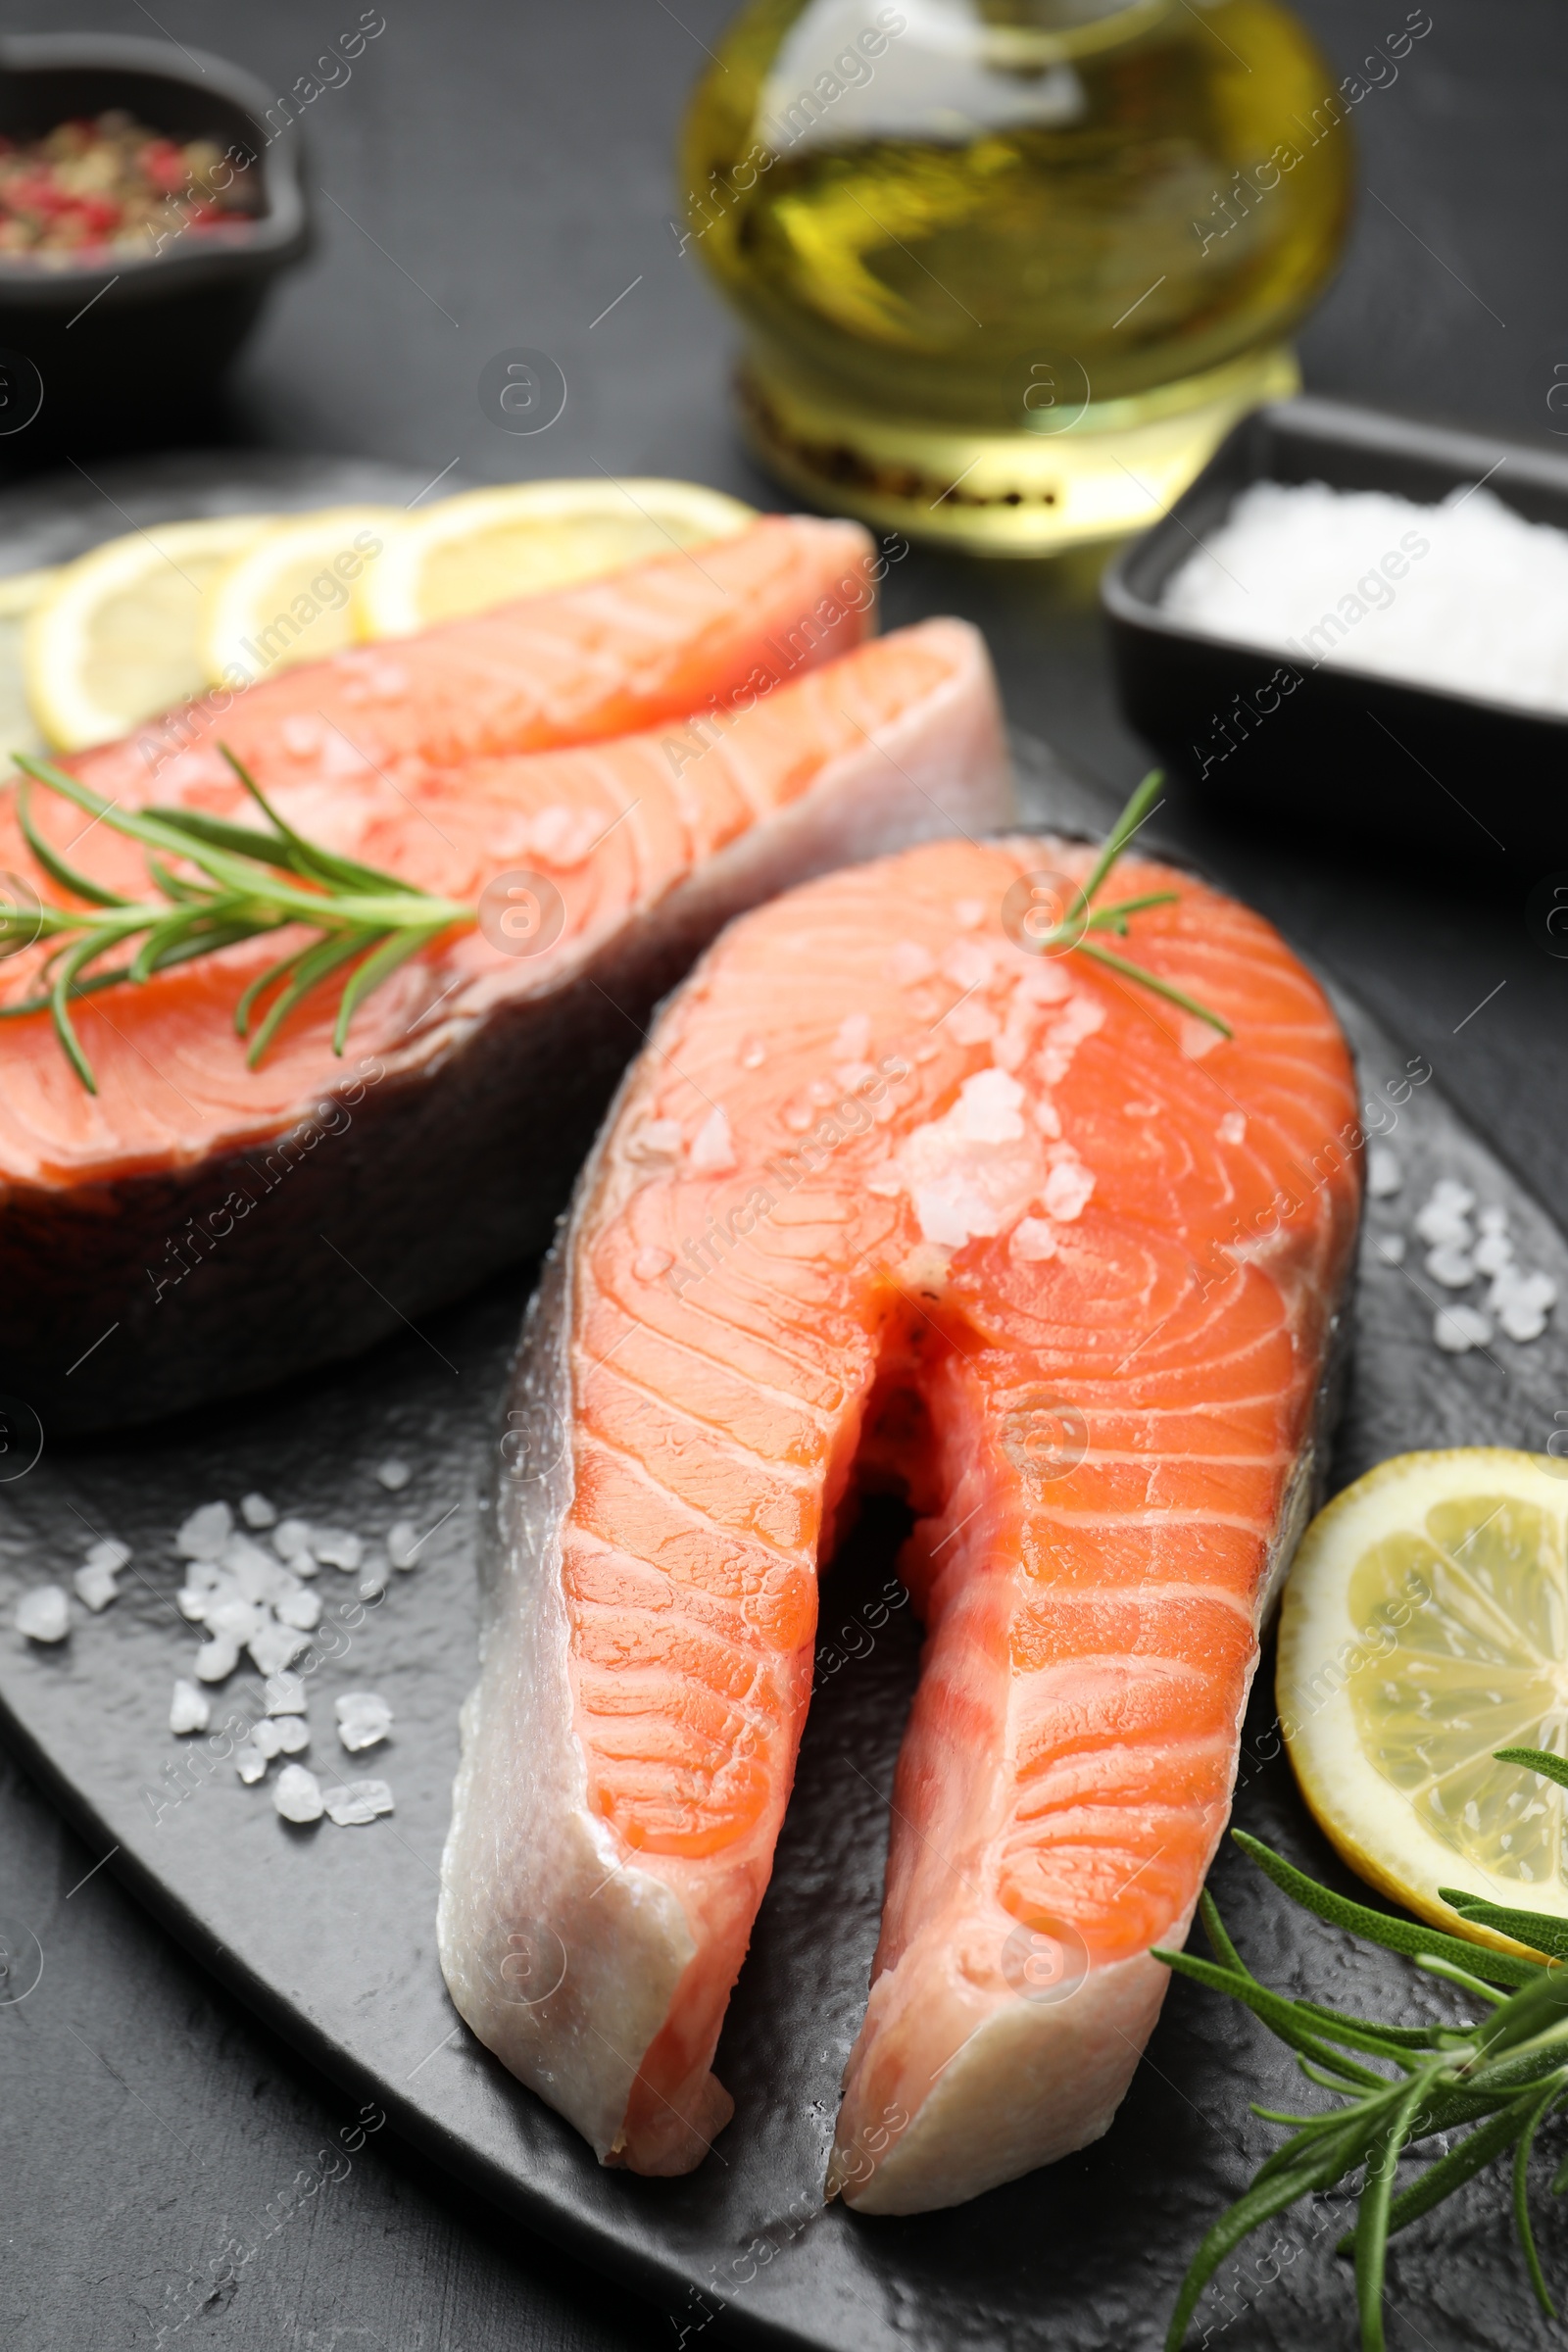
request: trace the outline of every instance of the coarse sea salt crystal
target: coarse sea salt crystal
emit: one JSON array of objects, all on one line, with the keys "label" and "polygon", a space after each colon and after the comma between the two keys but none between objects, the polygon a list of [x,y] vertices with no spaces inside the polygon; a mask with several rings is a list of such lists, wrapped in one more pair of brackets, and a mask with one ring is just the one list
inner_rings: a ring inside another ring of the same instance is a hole
[{"label": "coarse sea salt crystal", "polygon": [[1240,1146],[1246,1140],[1247,1124],[1246,1115],[1239,1112],[1230,1112],[1220,1119],[1217,1132],[1220,1142],[1230,1146]]},{"label": "coarse sea salt crystal", "polygon": [[1453,1203],[1434,1196],[1419,1211],[1414,1220],[1416,1234],[1431,1246],[1468,1247],[1473,1239],[1466,1211]]},{"label": "coarse sea salt crystal", "polygon": [[1061,1223],[1077,1221],[1096,1188],[1094,1173],[1075,1157],[1061,1159],[1051,1170],[1041,1196],[1043,1204],[1051,1217]]},{"label": "coarse sea salt crystal", "polygon": [[687,1162],[694,1173],[723,1173],[735,1168],[736,1160],[728,1118],[722,1104],[716,1104],[698,1130],[690,1148]]},{"label": "coarse sea salt crystal", "polygon": [[1556,1301],[1556,1284],[1543,1272],[1527,1273],[1511,1265],[1504,1267],[1492,1282],[1488,1302],[1508,1337],[1521,1345],[1539,1339],[1545,1329],[1547,1314]]},{"label": "coarse sea salt crystal", "polygon": [[409,1484],[413,1474],[410,1465],[399,1457],[389,1457],[377,1465],[374,1475],[379,1483],[387,1492],[398,1493]]},{"label": "coarse sea salt crystal", "polygon": [[89,1561],[74,1572],[73,1584],[77,1596],[90,1611],[99,1613],[119,1596],[119,1589],[113,1572]]},{"label": "coarse sea salt crystal", "polygon": [[1377,1236],[1374,1243],[1375,1253],[1384,1263],[1394,1266],[1401,1265],[1406,1254],[1406,1238],[1400,1233],[1388,1233]]},{"label": "coarse sea salt crystal", "polygon": [[1427,1252],[1425,1263],[1427,1272],[1446,1289],[1460,1289],[1467,1287],[1474,1278],[1475,1268],[1472,1258],[1464,1249],[1445,1243]]},{"label": "coarse sea salt crystal", "polygon": [[243,1497],[240,1504],[240,1514],[246,1526],[254,1531],[271,1529],[276,1522],[278,1515],[274,1505],[263,1494],[252,1492]]},{"label": "coarse sea salt crystal", "polygon": [[360,1567],[364,1554],[363,1541],[358,1535],[347,1531],[331,1529],[319,1529],[313,1532],[311,1549],[315,1558],[320,1565],[329,1566],[344,1572],[351,1572]]},{"label": "coarse sea salt crystal", "polygon": [[236,1772],[243,1783],[248,1786],[256,1785],[265,1777],[269,1760],[268,1756],[251,1741],[247,1740],[236,1746],[233,1752],[233,1760]]},{"label": "coarse sea salt crystal", "polygon": [[1386,1147],[1374,1146],[1369,1152],[1367,1174],[1367,1189],[1370,1196],[1376,1199],[1392,1198],[1402,1189],[1403,1177],[1401,1165],[1396,1154]]},{"label": "coarse sea salt crystal", "polygon": [[280,1752],[282,1743],[280,1725],[276,1720],[265,1716],[251,1727],[250,1741],[264,1757],[270,1761]]},{"label": "coarse sea salt crystal", "polygon": [[1048,1220],[1026,1217],[1014,1228],[1009,1245],[1010,1253],[1024,1262],[1039,1262],[1054,1258],[1058,1252],[1058,1237],[1054,1225]]},{"label": "coarse sea salt crystal", "polygon": [[308,1746],[310,1740],[309,1726],[303,1718],[295,1714],[277,1718],[278,1748],[280,1752],[286,1754],[298,1753]]},{"label": "coarse sea salt crystal", "polygon": [[246,1646],[258,1670],[265,1678],[288,1668],[308,1645],[307,1636],[295,1629],[270,1620],[249,1637]]},{"label": "coarse sea salt crystal", "polygon": [[209,1727],[211,1716],[211,1703],[204,1693],[189,1680],[181,1678],[174,1681],[168,1727],[172,1733],[182,1736],[205,1732]]},{"label": "coarse sea salt crystal", "polygon": [[295,1593],[282,1597],[273,1604],[275,1614],[280,1624],[305,1633],[313,1632],[320,1620],[323,1605],[319,1593],[302,1586]]},{"label": "coarse sea salt crystal", "polygon": [[130,1562],[131,1552],[129,1545],[116,1539],[100,1539],[92,1544],[85,1556],[85,1565],[90,1568],[117,1573]]},{"label": "coarse sea salt crystal", "polygon": [[1513,1261],[1514,1246],[1506,1231],[1483,1230],[1473,1253],[1475,1266],[1478,1272],[1490,1276],[1499,1275]]},{"label": "coarse sea salt crystal", "polygon": [[69,1596],[60,1585],[50,1584],[33,1589],[22,1596],[16,1605],[15,1622],[18,1631],[30,1641],[41,1644],[54,1644],[66,1639],[71,1627]]},{"label": "coarse sea salt crystal", "polygon": [[217,1501],[200,1506],[186,1517],[175,1537],[175,1550],[183,1557],[194,1560],[217,1560],[233,1529],[233,1515],[226,1501]]},{"label": "coarse sea salt crystal", "polygon": [[238,1662],[238,1644],[225,1637],[216,1637],[204,1642],[195,1654],[194,1671],[199,1680],[208,1683],[220,1682],[233,1672]]},{"label": "coarse sea salt crystal", "polygon": [[342,1694],[333,1702],[340,1741],[349,1752],[357,1752],[375,1744],[384,1738],[392,1726],[393,1714],[388,1702],[379,1693],[355,1691]]},{"label": "coarse sea salt crystal", "polygon": [[285,1670],[268,1678],[265,1685],[268,1712],[273,1716],[304,1715],[307,1705],[306,1684],[301,1676]]},{"label": "coarse sea salt crystal", "polygon": [[354,1781],[326,1792],[323,1799],[326,1812],[337,1826],[361,1826],[371,1822],[378,1816],[392,1813],[395,1807],[389,1785],[379,1780],[367,1779]]},{"label": "coarse sea salt crystal", "polygon": [[360,1598],[368,1601],[378,1600],[386,1592],[390,1579],[388,1563],[378,1555],[372,1554],[368,1557],[357,1587]]},{"label": "coarse sea salt crystal", "polygon": [[[302,1558],[310,1559],[312,1532],[309,1523],[296,1517],[286,1517],[277,1523],[272,1532],[272,1544],[279,1557],[293,1566]],[[306,1573],[314,1573],[314,1564]]]},{"label": "coarse sea salt crystal", "polygon": [[416,1565],[416,1554],[422,1540],[415,1524],[406,1520],[395,1522],[387,1535],[387,1553],[392,1566],[398,1571],[412,1571]]},{"label": "coarse sea salt crystal", "polygon": [[303,1766],[290,1764],[280,1771],[273,1788],[273,1803],[280,1816],[291,1823],[302,1826],[320,1820],[324,1808],[322,1796],[316,1776]]},{"label": "coarse sea salt crystal", "polygon": [[1493,1337],[1492,1327],[1486,1316],[1473,1307],[1461,1304],[1439,1310],[1434,1322],[1434,1340],[1441,1350],[1456,1354],[1487,1346]]}]

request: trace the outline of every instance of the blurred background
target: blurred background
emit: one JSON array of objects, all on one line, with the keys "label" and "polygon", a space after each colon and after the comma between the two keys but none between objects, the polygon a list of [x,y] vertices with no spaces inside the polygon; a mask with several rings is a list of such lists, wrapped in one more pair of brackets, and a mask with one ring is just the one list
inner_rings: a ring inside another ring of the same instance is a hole
[{"label": "blurred background", "polygon": [[[384,27],[301,115],[316,248],[279,285],[220,404],[170,402],[163,443],[377,459],[446,490],[547,473],[690,476],[766,507],[790,503],[749,463],[733,426],[728,380],[736,331],[683,238],[673,143],[681,111],[731,12],[727,0],[383,1]],[[8,2183],[0,2336],[23,2352],[210,2342],[240,2352],[473,2352],[672,2342],[678,2330],[453,2193],[386,2134],[226,2285],[220,2265],[341,2121],[342,2095],[318,2082],[127,1901],[64,1827],[12,1765],[0,1762],[0,1888],[28,1918],[48,1919],[49,1997],[0,2011],[0,2167]],[[1359,195],[1342,273],[1298,338],[1306,388],[1496,431],[1542,451],[1568,437],[1568,312],[1562,285],[1568,19],[1550,0],[1433,0],[1431,32],[1355,112]],[[1296,854],[1208,846],[1227,875],[1368,1000],[1551,1203],[1562,1200],[1565,971],[1527,939],[1523,913],[1534,867],[1486,904],[1383,860],[1373,872],[1305,842]],[[889,575],[887,619],[956,610],[987,629],[1012,718],[1085,770],[1126,790],[1148,759],[1116,714],[1096,591],[1104,549],[1018,564],[917,550]],[[361,16],[357,6],[199,0],[95,0],[87,19],[51,0],[10,0],[4,30],[132,32],[221,55],[284,94]],[[479,377],[494,355],[520,346],[549,354],[567,381],[566,407],[550,429],[525,438],[500,428],[480,405]],[[1403,0],[1298,0],[1337,75],[1405,21]],[[98,420],[71,442],[71,498],[91,501],[101,463],[122,463],[129,386],[109,368]],[[0,523],[34,522],[60,493],[24,434],[0,443]],[[1501,981],[1505,1018],[1462,1021]],[[218,2282],[172,2334],[198,2273]]]}]

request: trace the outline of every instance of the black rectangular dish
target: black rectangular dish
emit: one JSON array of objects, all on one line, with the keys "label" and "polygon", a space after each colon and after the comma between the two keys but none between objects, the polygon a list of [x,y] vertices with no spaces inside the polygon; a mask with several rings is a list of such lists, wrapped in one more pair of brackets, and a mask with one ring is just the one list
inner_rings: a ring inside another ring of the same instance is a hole
[{"label": "black rectangular dish", "polygon": [[1250,820],[1389,843],[1505,878],[1508,853],[1530,848],[1534,871],[1560,850],[1568,861],[1568,717],[1300,660],[1200,631],[1161,608],[1166,583],[1198,543],[1223,523],[1236,497],[1253,481],[1324,482],[1339,490],[1384,490],[1428,506],[1480,481],[1524,518],[1568,529],[1568,457],[1322,399],[1303,398],[1261,409],[1235,428],[1195,482],[1151,530],[1126,546],[1105,573],[1102,589],[1122,712],[1169,765],[1206,799]]}]

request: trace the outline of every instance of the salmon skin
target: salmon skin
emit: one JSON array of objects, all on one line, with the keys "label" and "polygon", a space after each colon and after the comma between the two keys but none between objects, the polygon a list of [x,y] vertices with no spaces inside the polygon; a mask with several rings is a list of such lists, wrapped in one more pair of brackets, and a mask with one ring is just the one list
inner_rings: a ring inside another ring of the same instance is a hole
[{"label": "salmon skin", "polygon": [[[297,1008],[253,1072],[231,1019],[242,988],[289,944],[275,934],[79,1002],[74,1017],[101,1091],[89,1096],[67,1064],[46,1014],[0,1028],[0,1384],[60,1431],[150,1419],[355,1351],[546,1243],[601,1117],[654,1005],[732,914],[804,876],[960,823],[970,830],[1004,821],[1012,804],[998,701],[983,642],[965,623],[938,620],[866,643],[868,541],[851,525],[770,523],[699,554],[720,587],[691,590],[684,556],[622,575],[613,600],[654,626],[672,581],[680,588],[661,663],[685,700],[749,658],[749,690],[716,686],[706,711],[603,741],[329,775],[313,750],[291,781],[287,741],[232,728],[262,768],[283,816],[330,848],[469,904],[500,870],[534,871],[554,898],[560,935],[532,956],[480,929],[451,933],[409,963],[356,1014],[343,1059],[329,1046],[337,992],[325,988]],[[245,814],[233,775],[192,751],[149,797]],[[73,855],[104,884],[145,894],[139,849],[100,823]],[[518,608],[525,658],[581,599],[604,616],[609,584]],[[40,792],[33,811],[61,849],[83,827],[79,809]],[[10,803],[0,807],[0,869],[31,865]],[[793,675],[782,617],[792,607],[817,618]],[[38,950],[0,972],[7,997],[25,997]],[[749,540],[771,548],[760,594]],[[316,670],[318,695],[343,676],[341,661]],[[709,660],[697,641],[705,629],[722,641]],[[646,647],[629,669],[647,682]]]},{"label": "salmon skin", "polygon": [[733,923],[667,1007],[620,1090],[529,1313],[512,1393],[477,1686],[468,1702],[440,1898],[440,1955],[455,2004],[481,2039],[612,2162],[657,2175],[693,2168],[732,2112],[710,2061],[770,1869],[811,1686],[817,1574],[858,1488],[901,1486],[918,1516],[900,1567],[927,1632],[920,1682],[897,1770],[883,1925],[865,2020],[849,2061],[827,2185],[867,2213],[904,2213],[957,2203],[1104,2132],[1152,2026],[1168,1976],[1150,1946],[1180,1945],[1227,1816],[1260,1620],[1309,1505],[1360,1198],[1360,1141],[1349,1054],[1322,992],[1262,919],[1188,877],[1129,858],[1113,895],[1180,894],[1133,919],[1129,954],[1229,1022],[1233,1039],[1079,955],[1035,955],[1017,918],[1041,872],[1083,883],[1092,853],[1054,839],[935,843],[811,883]]}]

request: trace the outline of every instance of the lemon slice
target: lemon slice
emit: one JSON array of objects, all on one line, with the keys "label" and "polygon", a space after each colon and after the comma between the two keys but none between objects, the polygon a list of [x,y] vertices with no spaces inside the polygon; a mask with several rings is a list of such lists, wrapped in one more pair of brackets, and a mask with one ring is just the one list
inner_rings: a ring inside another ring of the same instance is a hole
[{"label": "lemon slice", "polygon": [[234,514],[153,526],[108,542],[63,569],[27,618],[24,657],[27,696],[34,719],[51,748],[71,751],[117,737],[207,685],[200,645],[206,592],[216,575],[275,519],[270,515]]},{"label": "lemon slice", "polygon": [[379,559],[389,530],[404,518],[397,508],[355,506],[320,510],[277,522],[233,559],[214,579],[207,594],[201,652],[208,682],[236,688],[273,669],[323,658],[355,640],[354,585]]},{"label": "lemon slice", "polygon": [[1497,1747],[1530,1746],[1568,1754],[1568,1483],[1553,1458],[1498,1448],[1467,1448],[1395,1456],[1348,1488],[1316,1518],[1301,1543],[1286,1590],[1280,1627],[1277,1692],[1282,1728],[1306,1803],[1348,1862],[1388,1895],[1445,1929],[1500,1944],[1506,1939],[1463,1923],[1439,1898],[1439,1886],[1464,1889],[1494,1903],[1568,1917],[1568,1793],[1525,1769],[1494,1761]]},{"label": "lemon slice", "polygon": [[645,558],[737,534],[755,518],[755,510],[721,493],[674,479],[606,479],[535,481],[458,495],[403,519],[389,536],[386,551],[362,581],[355,600],[359,635],[366,638],[406,635],[422,627],[617,569]]},{"label": "lemon slice", "polygon": [[0,576],[0,772],[8,768],[8,756],[15,752],[39,753],[46,749],[28,701],[24,664],[24,639],[26,616],[58,578],[58,569],[52,567]]}]

